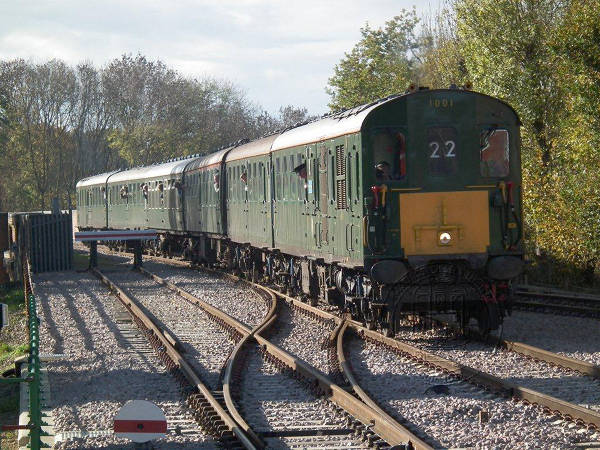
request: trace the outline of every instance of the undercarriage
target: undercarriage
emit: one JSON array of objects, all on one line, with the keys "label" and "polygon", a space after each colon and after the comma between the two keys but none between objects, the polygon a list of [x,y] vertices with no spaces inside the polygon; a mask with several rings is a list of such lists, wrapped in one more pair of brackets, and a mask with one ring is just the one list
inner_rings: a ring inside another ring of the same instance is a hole
[{"label": "undercarriage", "polygon": [[[158,240],[145,243],[144,251],[153,255],[168,256],[179,255],[193,263],[222,268],[255,282],[272,285],[285,294],[299,298],[313,305],[321,304],[337,307],[339,311],[349,313],[353,319],[365,323],[370,329],[378,329],[388,335],[394,335],[403,320],[409,317],[428,317],[438,314],[453,314],[462,328],[468,326],[473,318],[482,334],[498,328],[506,315],[510,313],[510,286],[508,282],[491,281],[481,273],[470,268],[469,263],[463,260],[430,261],[423,265],[408,269],[397,283],[384,284],[373,281],[364,271],[326,263],[322,260],[284,254],[276,250],[262,249],[217,238],[205,236],[191,237],[163,234]],[[115,243],[114,248],[123,249],[123,243]]]}]

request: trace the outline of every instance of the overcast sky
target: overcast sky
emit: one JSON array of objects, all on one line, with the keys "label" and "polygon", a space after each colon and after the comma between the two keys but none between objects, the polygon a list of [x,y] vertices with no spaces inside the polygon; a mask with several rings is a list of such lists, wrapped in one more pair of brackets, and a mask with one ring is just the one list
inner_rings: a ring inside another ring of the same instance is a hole
[{"label": "overcast sky", "polygon": [[151,59],[159,59],[186,76],[195,77],[211,76],[231,80],[246,93],[247,98],[274,114],[280,106],[289,104],[307,108],[312,115],[326,112],[329,98],[324,89],[335,65],[360,40],[360,29],[367,22],[374,28],[381,26],[404,8],[409,9],[415,4],[419,15],[432,14],[440,0],[291,0],[162,0],[106,0],[101,2],[81,0],[46,1],[0,0],[0,59],[24,58],[40,62],[56,57],[74,65],[86,59],[99,67],[125,53],[142,54]]}]

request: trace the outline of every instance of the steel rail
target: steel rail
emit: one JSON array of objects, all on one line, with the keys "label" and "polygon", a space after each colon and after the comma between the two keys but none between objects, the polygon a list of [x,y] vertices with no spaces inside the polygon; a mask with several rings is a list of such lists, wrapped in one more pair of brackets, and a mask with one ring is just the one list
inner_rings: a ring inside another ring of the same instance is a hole
[{"label": "steel rail", "polygon": [[386,337],[374,331],[367,329],[355,322],[350,324],[358,333],[373,341],[381,343],[426,364],[435,366],[447,373],[451,374],[470,382],[499,393],[503,395],[529,403],[538,405],[548,412],[560,413],[566,418],[596,428],[600,428],[600,413],[537,391],[511,383],[503,379],[418,348],[395,339]]},{"label": "steel rail", "polygon": [[[346,359],[344,351],[344,336],[348,327],[348,322],[344,319],[341,323],[341,327],[336,328],[337,333],[336,344],[338,360],[343,374],[352,387],[353,391],[358,395],[360,399],[383,417],[390,421],[394,421],[396,420],[392,417],[375,402],[362,388],[355,377],[350,363]],[[426,445],[423,441],[422,445]]]},{"label": "steel rail", "polygon": [[600,303],[600,295],[582,293],[549,287],[530,285],[514,285],[514,294],[527,296],[546,297],[554,298],[573,299],[596,302]]},{"label": "steel rail", "polygon": [[[409,442],[417,449],[429,450],[433,448],[389,416],[382,416],[379,410],[375,410],[343,389],[304,361],[290,354],[261,335],[278,319],[275,314],[267,318],[253,330],[249,328],[227,314],[199,299],[195,298],[192,294],[152,273],[145,269],[141,269],[141,272],[201,307],[213,314],[229,326],[233,327],[249,338],[253,338],[265,351],[285,365],[306,379],[311,381],[327,398],[364,424],[368,425],[371,430],[392,445],[399,445]],[[246,283],[271,295],[281,295],[273,290],[229,274],[224,274],[229,278]],[[339,318],[329,315],[328,317],[338,322]],[[314,314],[319,314],[319,310],[315,310]]]},{"label": "steel rail", "polygon": [[[545,412],[560,414],[566,419],[598,429],[600,428],[600,413],[537,391],[514,384],[495,376],[448,359],[398,340],[384,336],[378,332],[368,329],[358,322],[349,319],[348,326],[352,328],[361,336],[387,346],[428,366],[434,366],[447,373],[484,388],[505,396],[531,404],[539,405]],[[279,292],[271,288],[262,287],[287,300],[297,306],[326,319],[341,320],[337,316],[306,304],[294,298]],[[177,265],[190,266],[178,260]],[[158,258],[168,263],[173,260]],[[214,270],[208,269],[213,272],[222,273]],[[235,279],[242,280],[236,276]],[[257,335],[257,340],[261,337]]]},{"label": "steel rail", "polygon": [[97,269],[90,269],[103,283],[109,287],[114,294],[123,304],[130,313],[144,324],[162,344],[168,356],[173,362],[182,372],[190,383],[200,392],[209,403],[212,408],[227,427],[247,449],[255,449],[257,448],[244,430],[240,428],[235,420],[228,414],[214,397],[210,389],[204,384],[191,366],[177,350],[170,340],[165,337],[162,331],[143,311],[137,303],[105,275]]},{"label": "steel rail", "polygon": [[425,325],[430,327],[441,326],[451,329],[452,331],[464,333],[464,337],[491,345],[496,346],[542,361],[561,367],[569,369],[594,378],[600,378],[600,366],[595,365],[586,361],[570,357],[527,344],[521,342],[502,339],[492,335],[483,336],[479,331],[472,328],[462,329],[455,324],[451,323],[435,318],[423,318],[419,317],[418,319],[424,321]]},{"label": "steel rail", "polygon": [[534,308],[537,310],[546,310],[550,312],[569,314],[576,314],[589,317],[591,315],[594,317],[600,317],[600,307],[590,307],[575,305],[570,305],[551,303],[545,303],[538,301],[514,300],[511,306],[526,310],[530,308]]},{"label": "steel rail", "polygon": [[549,351],[517,341],[501,340],[500,344],[508,350],[521,354],[562,367],[567,368],[592,377],[600,379],[600,367],[591,363]]},{"label": "steel rail", "polygon": [[200,307],[212,316],[222,320],[230,327],[236,329],[236,331],[242,335],[242,339],[237,343],[228,361],[223,382],[223,393],[226,405],[232,417],[245,432],[258,448],[265,448],[265,443],[252,429],[239,412],[231,395],[231,386],[235,364],[239,361],[244,346],[251,342],[254,335],[258,330],[262,329],[275,317],[276,311],[276,299],[274,294],[262,291],[270,297],[271,303],[269,310],[261,322],[256,327],[251,330],[224,312],[201,300],[170,282],[147,270],[140,266],[138,270],[143,274],[149,278],[173,291],[191,303]]},{"label": "steel rail", "polygon": [[[383,336],[382,334],[364,327],[361,323],[353,320],[347,320],[348,327],[353,328],[360,336],[382,344],[414,359],[428,366],[434,366],[447,373],[479,386],[490,390],[504,396],[513,398],[524,402],[541,406],[546,412],[559,413],[566,418],[596,428],[600,428],[600,413],[537,391],[511,383],[503,379],[448,359],[393,338]],[[339,319],[335,315],[318,309],[286,295],[274,291],[295,305],[327,319]]]}]

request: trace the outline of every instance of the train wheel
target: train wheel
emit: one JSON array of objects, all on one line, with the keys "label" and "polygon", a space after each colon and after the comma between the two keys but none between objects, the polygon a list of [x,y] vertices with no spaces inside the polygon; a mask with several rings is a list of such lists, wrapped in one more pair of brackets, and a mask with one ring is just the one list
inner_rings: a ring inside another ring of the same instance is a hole
[{"label": "train wheel", "polygon": [[497,329],[499,325],[500,321],[500,313],[497,303],[483,303],[480,309],[477,317],[478,325],[479,332],[486,336],[488,334],[493,330]]},{"label": "train wheel", "polygon": [[466,308],[463,309],[458,311],[457,314],[457,320],[461,329],[463,331],[468,328],[472,315],[470,310]]},{"label": "train wheel", "polygon": [[387,337],[393,337],[395,334],[395,321],[391,320],[387,322],[382,322],[380,325],[380,330],[383,335]]}]

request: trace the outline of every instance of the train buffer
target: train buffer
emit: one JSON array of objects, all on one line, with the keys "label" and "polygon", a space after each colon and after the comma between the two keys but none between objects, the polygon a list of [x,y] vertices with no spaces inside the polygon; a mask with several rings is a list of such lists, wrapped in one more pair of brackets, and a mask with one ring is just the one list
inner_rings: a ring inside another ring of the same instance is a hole
[{"label": "train buffer", "polygon": [[98,242],[115,241],[126,241],[134,248],[134,267],[137,268],[142,265],[142,248],[141,241],[146,240],[153,240],[157,238],[158,234],[156,230],[108,230],[104,231],[84,231],[75,233],[75,241],[90,242],[90,252],[89,269],[94,268],[98,266],[97,247]]}]

